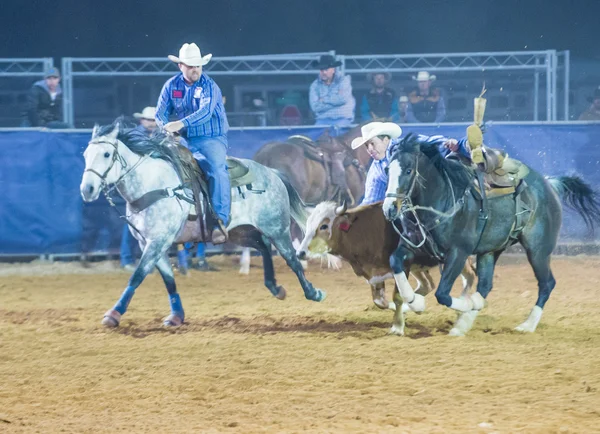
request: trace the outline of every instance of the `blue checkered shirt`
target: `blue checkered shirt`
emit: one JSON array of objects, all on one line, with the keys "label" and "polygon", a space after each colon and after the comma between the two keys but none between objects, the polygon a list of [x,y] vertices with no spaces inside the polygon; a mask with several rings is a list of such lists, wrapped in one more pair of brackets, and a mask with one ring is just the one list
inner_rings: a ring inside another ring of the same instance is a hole
[{"label": "blue checkered shirt", "polygon": [[163,87],[157,104],[156,117],[157,124],[161,127],[169,121],[169,116],[174,113],[177,118],[182,121],[185,127],[181,134],[185,137],[216,137],[226,135],[229,127],[220,89],[213,79],[204,73],[198,81],[190,86],[184,81],[183,74],[180,73],[167,81]]},{"label": "blue checkered shirt", "polygon": [[[365,193],[361,205],[365,205],[383,201],[385,198],[389,177],[385,170],[389,164],[391,155],[396,145],[400,142],[400,138],[391,141],[386,152],[386,156],[382,159],[373,161],[368,171],[365,186]],[[431,136],[419,135],[418,138],[421,143],[435,143],[444,157],[451,152],[443,145],[449,138],[439,135]],[[458,141],[458,153],[470,160],[470,154],[466,147],[466,139],[462,139]]]},{"label": "blue checkered shirt", "polygon": [[322,119],[332,120],[343,119],[353,122],[355,114],[355,99],[352,94],[351,77],[347,75],[343,75],[338,71],[336,71],[332,83],[327,86],[319,77],[311,84],[309,94],[309,100],[310,106],[317,120]]}]

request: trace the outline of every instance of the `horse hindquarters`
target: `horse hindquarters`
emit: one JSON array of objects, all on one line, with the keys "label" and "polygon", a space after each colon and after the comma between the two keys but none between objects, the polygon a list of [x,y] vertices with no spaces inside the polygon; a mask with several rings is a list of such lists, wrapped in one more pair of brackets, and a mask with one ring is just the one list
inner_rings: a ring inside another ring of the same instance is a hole
[{"label": "horse hindquarters", "polygon": [[531,171],[527,178],[529,202],[533,210],[529,220],[520,236],[519,240],[526,251],[527,257],[538,282],[538,299],[527,320],[515,329],[519,331],[530,332],[535,331],[542,315],[543,309],[550,295],[556,284],[550,265],[551,255],[556,246],[562,221],[562,207],[557,197],[540,175]]},{"label": "horse hindquarters", "polygon": [[[285,288],[277,285],[272,258],[271,245],[256,228],[246,225],[234,228],[230,232],[230,240],[239,245],[249,248],[253,248],[260,252],[263,258],[264,280],[265,285],[272,295],[281,300],[285,299],[286,295]],[[248,253],[248,262],[249,260],[249,251]]]}]

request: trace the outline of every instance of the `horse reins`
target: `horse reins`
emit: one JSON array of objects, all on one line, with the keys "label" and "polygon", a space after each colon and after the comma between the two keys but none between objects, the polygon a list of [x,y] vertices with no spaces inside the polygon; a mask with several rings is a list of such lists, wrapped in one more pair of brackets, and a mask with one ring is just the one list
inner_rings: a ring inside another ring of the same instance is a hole
[{"label": "horse reins", "polygon": [[[446,212],[440,211],[432,207],[426,207],[412,204],[411,196],[419,176],[418,167],[418,155],[417,155],[415,167],[415,174],[407,194],[401,194],[398,187],[395,193],[387,193],[385,198],[394,198],[401,202],[399,207],[400,213],[397,219],[403,219],[405,214],[410,213],[414,218],[421,234],[422,240],[419,244],[415,244],[404,235],[404,231],[398,229],[395,223],[395,218],[391,225],[401,238],[405,242],[411,247],[416,249],[422,247],[427,240],[427,232],[442,223],[441,219],[447,219],[453,217],[461,209],[464,204],[464,197],[456,200],[454,189],[447,173],[443,172],[450,187],[451,191],[453,206],[451,212]],[[428,211],[440,216],[432,227],[426,228],[419,218],[416,212],[418,210]],[[468,193],[469,189],[465,189],[465,195]]]},{"label": "horse reins", "polygon": [[85,169],[84,172],[90,172],[96,175],[100,178],[102,191],[109,205],[116,211],[120,218],[125,220],[125,222],[137,232],[141,237],[145,239],[141,233],[129,220],[126,215],[121,215],[116,206],[110,194],[124,178],[134,171],[147,157],[147,155],[140,157],[138,161],[128,170],[117,179],[111,188],[106,182],[106,178],[108,174],[113,167],[116,161],[118,160],[124,170],[128,167],[126,160],[123,157],[118,151],[118,142],[113,143],[109,141],[99,141],[97,142],[89,142],[88,145],[94,145],[109,144],[114,148],[113,156],[110,164],[103,174],[101,174],[95,170],[90,168]]}]

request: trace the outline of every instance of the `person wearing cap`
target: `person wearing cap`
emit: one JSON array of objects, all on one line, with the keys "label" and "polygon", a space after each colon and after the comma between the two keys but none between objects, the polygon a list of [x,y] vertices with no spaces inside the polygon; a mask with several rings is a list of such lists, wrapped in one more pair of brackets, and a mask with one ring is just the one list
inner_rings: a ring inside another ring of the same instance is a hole
[{"label": "person wearing cap", "polygon": [[[361,136],[354,139],[351,144],[352,150],[364,145],[374,161],[369,168],[365,184],[365,193],[361,205],[367,205],[384,200],[388,182],[388,176],[386,170],[390,161],[391,150],[399,142],[402,131],[399,125],[391,122],[371,122],[361,127]],[[458,141],[441,136],[429,136],[419,135],[418,140],[424,143],[433,142],[437,144],[443,156],[447,156],[451,152],[455,152],[470,160],[470,153],[465,146],[466,140]]]},{"label": "person wearing cap", "polygon": [[445,103],[439,89],[431,86],[431,83],[437,78],[433,75],[431,75],[426,71],[419,71],[417,76],[413,76],[413,80],[417,80],[418,86],[411,91],[408,96],[408,100],[406,119],[407,123],[437,123],[444,122],[446,115]]},{"label": "person wearing cap", "polygon": [[600,121],[600,86],[594,92],[593,97],[590,99],[592,103],[590,107],[579,116],[579,120],[586,121]]},{"label": "person wearing cap", "polygon": [[60,73],[58,68],[53,67],[46,71],[44,75],[44,79],[36,82],[32,87],[28,97],[26,117],[26,122],[27,126],[35,127],[58,128],[69,128],[69,125],[63,122],[62,109],[62,91],[60,85]]},{"label": "person wearing cap", "polygon": [[350,126],[354,122],[355,108],[355,99],[352,94],[351,77],[343,74],[336,68],[342,65],[342,61],[336,61],[334,57],[330,55],[324,55],[312,64],[319,70],[319,77],[311,84],[309,92],[309,99],[310,107],[314,114],[316,121],[315,125],[328,125],[340,127]]},{"label": "person wearing cap", "polygon": [[367,76],[372,85],[371,90],[363,97],[360,109],[362,121],[368,121],[376,119],[390,119],[394,122],[400,122],[398,103],[398,99],[394,90],[388,86],[391,79],[391,74],[386,72],[376,72]]},{"label": "person wearing cap", "polygon": [[[187,146],[193,154],[208,179],[209,192],[212,206],[219,220],[217,227],[213,228],[212,239],[213,244],[224,243],[227,239],[226,227],[229,221],[231,197],[229,176],[227,172],[226,157],[228,146],[227,134],[229,127],[221,90],[214,80],[204,73],[202,67],[210,61],[212,54],[202,55],[198,46],[194,43],[184,43],[179,52],[179,56],[169,55],[169,59],[178,65],[180,73],[168,80],[164,85],[158,100],[156,115],[157,125],[170,133],[179,132],[186,140]],[[174,115],[178,120],[169,121],[169,115]]]}]

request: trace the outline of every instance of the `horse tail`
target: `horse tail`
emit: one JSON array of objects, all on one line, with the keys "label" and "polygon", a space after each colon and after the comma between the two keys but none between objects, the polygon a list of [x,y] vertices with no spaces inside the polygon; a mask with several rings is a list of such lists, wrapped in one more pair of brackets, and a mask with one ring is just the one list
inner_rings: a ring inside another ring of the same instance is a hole
[{"label": "horse tail", "polygon": [[285,186],[288,194],[290,205],[290,210],[291,216],[304,233],[306,225],[306,222],[308,218],[308,213],[304,202],[285,174],[275,169],[271,169],[281,180]]},{"label": "horse tail", "polygon": [[597,193],[592,187],[577,176],[561,176],[557,177],[546,177],[551,186],[563,201],[570,207],[577,211],[583,218],[588,228],[593,229],[600,221],[600,201]]}]

